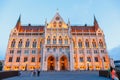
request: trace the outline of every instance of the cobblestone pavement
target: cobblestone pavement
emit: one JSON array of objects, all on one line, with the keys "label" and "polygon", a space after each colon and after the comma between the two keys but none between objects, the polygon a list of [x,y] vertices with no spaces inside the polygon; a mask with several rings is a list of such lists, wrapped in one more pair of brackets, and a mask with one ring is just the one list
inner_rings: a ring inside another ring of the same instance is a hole
[{"label": "cobblestone pavement", "polygon": [[98,71],[66,71],[54,72],[48,71],[50,72],[40,72],[40,76],[38,77],[39,76],[34,76],[33,77],[32,72],[26,71],[28,72],[22,72],[21,76],[11,77],[13,78],[7,78],[3,80],[111,80],[109,78],[101,77],[99,77],[99,75]]}]

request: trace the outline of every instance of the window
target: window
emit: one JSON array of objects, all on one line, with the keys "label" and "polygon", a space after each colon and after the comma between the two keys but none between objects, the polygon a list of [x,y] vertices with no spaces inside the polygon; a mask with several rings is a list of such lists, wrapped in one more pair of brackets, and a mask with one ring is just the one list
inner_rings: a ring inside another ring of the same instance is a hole
[{"label": "window", "polygon": [[36,38],[33,42],[33,43],[32,47],[35,48],[36,48],[37,44]]},{"label": "window", "polygon": [[14,58],[10,57],[9,58],[9,62],[12,62],[12,59]]},{"label": "window", "polygon": [[56,27],[56,22],[55,23],[54,21],[53,26]]},{"label": "window", "polygon": [[24,52],[25,54],[29,54],[29,50],[25,50]]},{"label": "window", "polygon": [[87,39],[85,42],[86,48],[89,48],[89,41]]},{"label": "window", "polygon": [[21,54],[21,50],[17,50],[17,54]]},{"label": "window", "polygon": [[53,48],[53,51],[56,52],[56,48]]},{"label": "window", "polygon": [[104,62],[106,62],[106,58],[104,56],[103,58]]},{"label": "window", "polygon": [[21,38],[18,44],[18,48],[21,48],[22,46],[22,40]]},{"label": "window", "polygon": [[11,43],[11,47],[14,48],[15,46],[15,42],[16,44],[15,39],[13,39]]},{"label": "window", "polygon": [[36,50],[32,50],[32,54],[36,54]]},{"label": "window", "polygon": [[93,58],[95,59],[95,62],[98,62],[98,57]]},{"label": "window", "polygon": [[47,40],[47,44],[50,44],[51,40],[50,42],[50,36],[48,36]]},{"label": "window", "polygon": [[83,41],[79,40],[78,45],[79,48],[82,48],[82,42]]},{"label": "window", "polygon": [[62,52],[62,48],[59,48],[59,52]]},{"label": "window", "polygon": [[94,39],[93,40],[92,44],[93,48],[96,48],[96,43]]},{"label": "window", "polygon": [[80,62],[83,62],[84,61],[82,56],[81,58],[80,56]]},{"label": "window", "polygon": [[42,41],[40,41],[40,49],[42,46]]},{"label": "window", "polygon": [[32,57],[31,62],[35,62],[35,57]]},{"label": "window", "polygon": [[59,25],[59,27],[62,27],[62,22],[60,20]]},{"label": "window", "polygon": [[75,49],[75,41],[73,41],[73,46]]},{"label": "window", "polygon": [[94,53],[97,54],[98,52],[98,50],[94,50]]},{"label": "window", "polygon": [[39,58],[39,62],[41,62],[41,58]]},{"label": "window", "polygon": [[25,45],[26,48],[29,47],[30,42],[28,38]]},{"label": "window", "polygon": [[68,53],[69,53],[69,47],[67,47],[66,49],[65,47],[65,52]]},{"label": "window", "polygon": [[101,50],[101,53],[105,53],[105,51],[103,50]]},{"label": "window", "polygon": [[87,61],[90,62],[91,62],[91,58],[89,57],[87,57]]},{"label": "window", "polygon": [[20,57],[17,57],[16,60],[16,62],[20,62]]},{"label": "window", "polygon": [[60,35],[59,40],[59,44],[62,44],[62,39]]},{"label": "window", "polygon": [[65,44],[68,44],[68,40],[66,35],[65,40]]},{"label": "window", "polygon": [[56,44],[56,37],[54,35],[53,40],[53,44]]},{"label": "window", "polygon": [[28,60],[28,58],[26,57],[24,57],[24,62],[27,62]]},{"label": "window", "polygon": [[47,48],[47,52],[51,51],[50,50],[50,48]]},{"label": "window", "polygon": [[87,54],[90,54],[92,52],[89,50],[87,50]]},{"label": "window", "polygon": [[82,54],[84,53],[84,50],[79,50],[79,53]]},{"label": "window", "polygon": [[103,43],[100,39],[99,43],[99,47],[102,48],[103,48]]},{"label": "window", "polygon": [[13,54],[14,52],[14,50],[10,50],[10,54]]}]

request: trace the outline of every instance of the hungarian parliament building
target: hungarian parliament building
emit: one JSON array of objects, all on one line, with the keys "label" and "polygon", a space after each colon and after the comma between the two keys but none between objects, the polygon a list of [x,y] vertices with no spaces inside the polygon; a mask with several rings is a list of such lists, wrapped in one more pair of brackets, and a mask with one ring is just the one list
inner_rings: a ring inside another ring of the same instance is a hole
[{"label": "hungarian parliament building", "polygon": [[82,26],[83,25],[71,25],[69,19],[67,23],[65,23],[63,19],[57,11],[53,19],[48,23],[46,19],[44,25],[37,25],[39,26],[29,24],[27,25],[22,25],[21,22],[21,15],[19,18],[14,28],[12,29],[9,37],[5,60],[3,70],[7,71],[12,70],[35,70],[47,71],[51,70],[55,71],[68,70],[72,71],[75,70],[105,70],[109,69],[110,65],[110,58],[109,58],[106,46],[105,37],[104,33],[101,28],[100,28],[96,19],[94,15],[94,21],[92,26],[90,26],[86,24]]}]

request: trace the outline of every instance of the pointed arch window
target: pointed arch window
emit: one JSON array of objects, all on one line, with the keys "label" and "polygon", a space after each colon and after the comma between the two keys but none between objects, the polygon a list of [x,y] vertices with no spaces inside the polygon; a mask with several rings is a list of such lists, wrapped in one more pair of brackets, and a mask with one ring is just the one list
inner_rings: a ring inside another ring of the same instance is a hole
[{"label": "pointed arch window", "polygon": [[93,48],[96,48],[96,43],[94,39],[93,38],[92,44]]},{"label": "pointed arch window", "polygon": [[65,40],[65,44],[68,44],[68,39],[66,35]]},{"label": "pointed arch window", "polygon": [[62,22],[60,20],[59,25],[59,27],[62,27]]},{"label": "pointed arch window", "polygon": [[40,49],[42,46],[42,41],[40,41]]},{"label": "pointed arch window", "polygon": [[101,39],[99,42],[99,47],[102,48],[103,48],[103,43]]},{"label": "pointed arch window", "polygon": [[73,41],[73,46],[75,49],[75,41]]},{"label": "pointed arch window", "polygon": [[82,48],[82,41],[80,39],[78,43],[79,48]]},{"label": "pointed arch window", "polygon": [[56,27],[56,22],[55,23],[54,21],[53,26]]},{"label": "pointed arch window", "polygon": [[59,40],[59,44],[62,44],[62,37],[60,35]]},{"label": "pointed arch window", "polygon": [[18,48],[21,48],[22,47],[22,43],[23,43],[21,38],[18,44]]},{"label": "pointed arch window", "polygon": [[36,48],[37,44],[37,42],[35,38],[32,45],[33,48]]},{"label": "pointed arch window", "polygon": [[47,44],[50,44],[51,40],[50,42],[50,36],[48,36],[47,40]]},{"label": "pointed arch window", "polygon": [[86,48],[89,48],[89,42],[87,38],[85,42]]},{"label": "pointed arch window", "polygon": [[15,39],[13,39],[11,43],[11,47],[14,48],[16,43]]},{"label": "pointed arch window", "polygon": [[27,39],[25,46],[26,48],[29,47],[30,43],[29,39]]},{"label": "pointed arch window", "polygon": [[54,35],[53,40],[53,44],[56,44],[56,37]]}]

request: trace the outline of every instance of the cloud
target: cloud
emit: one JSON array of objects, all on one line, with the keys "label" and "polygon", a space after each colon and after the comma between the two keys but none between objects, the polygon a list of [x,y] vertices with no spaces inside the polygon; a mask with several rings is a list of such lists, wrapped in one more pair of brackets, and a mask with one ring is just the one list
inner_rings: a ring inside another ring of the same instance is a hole
[{"label": "cloud", "polygon": [[120,60],[120,45],[110,50],[109,53],[110,57],[114,59],[115,60]]}]

